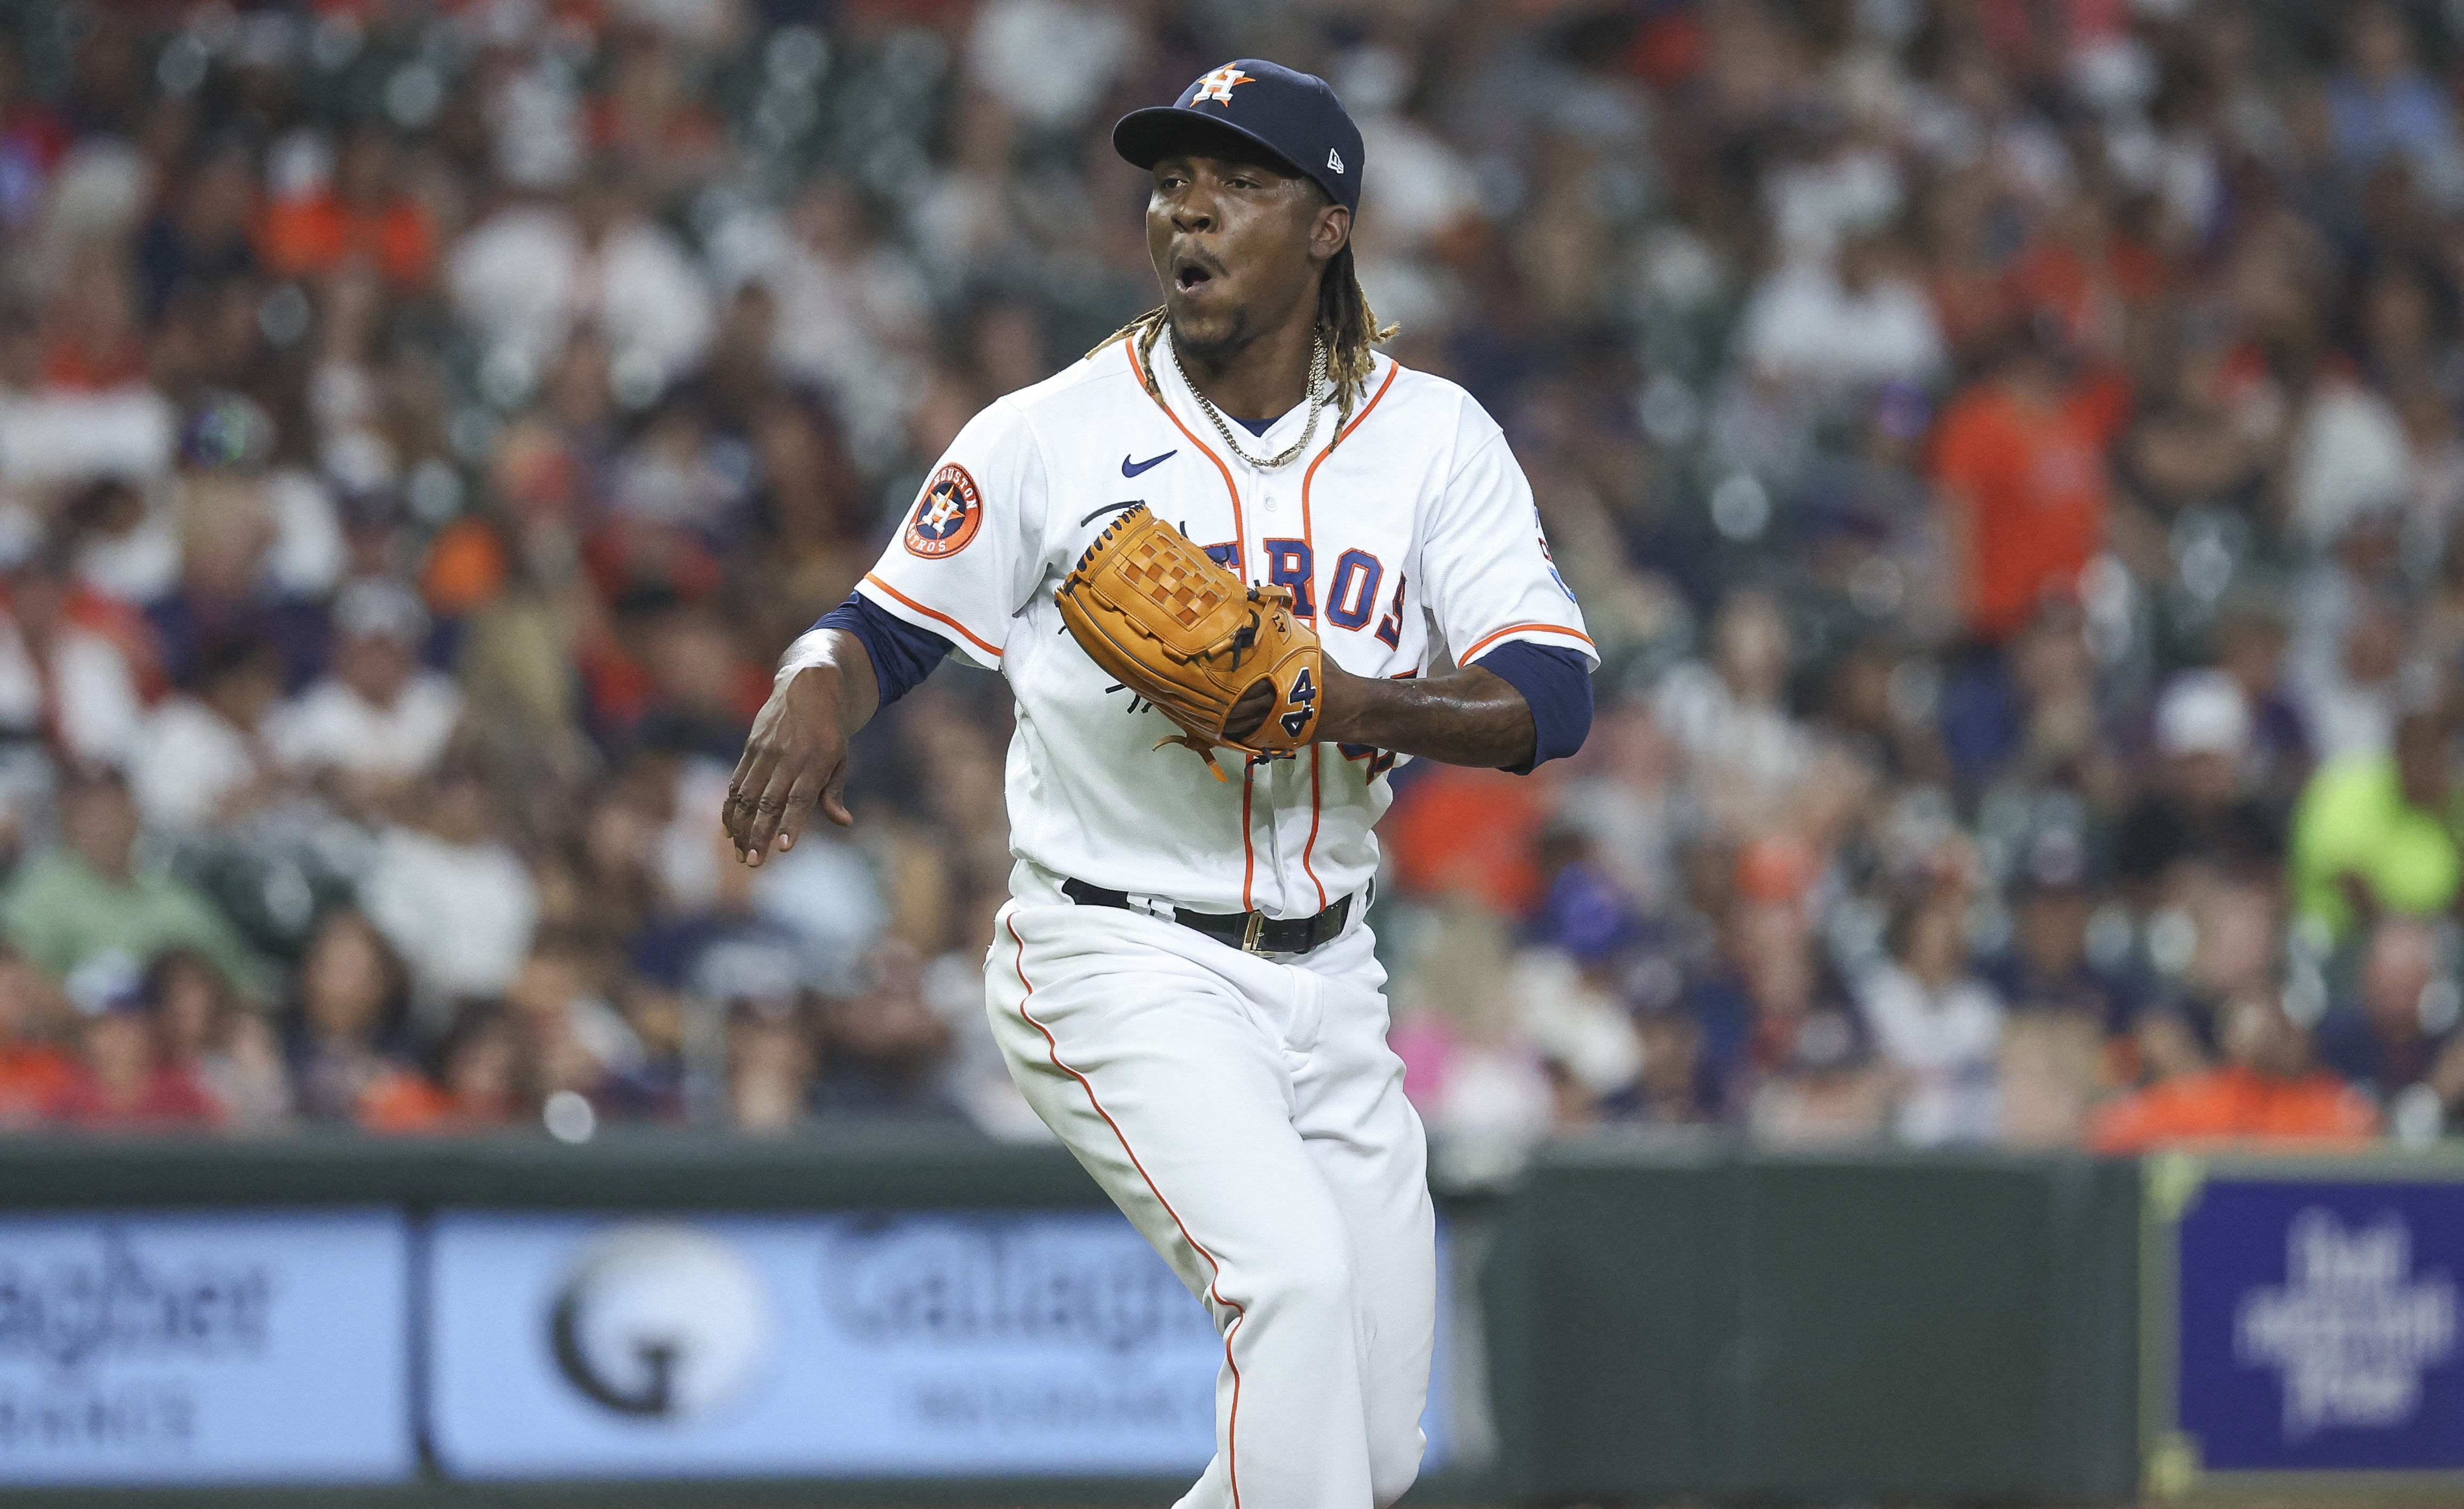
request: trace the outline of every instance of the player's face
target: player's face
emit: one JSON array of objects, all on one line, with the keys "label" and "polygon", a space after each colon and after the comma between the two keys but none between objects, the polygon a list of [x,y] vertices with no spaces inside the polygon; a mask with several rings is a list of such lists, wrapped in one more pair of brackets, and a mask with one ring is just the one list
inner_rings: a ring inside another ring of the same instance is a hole
[{"label": "player's face", "polygon": [[1155,166],[1147,220],[1150,250],[1175,337],[1184,351],[1201,359],[1222,359],[1290,319],[1312,317],[1321,267],[1344,243],[1350,212],[1329,202],[1312,182],[1259,161],[1186,155],[1162,158]]}]

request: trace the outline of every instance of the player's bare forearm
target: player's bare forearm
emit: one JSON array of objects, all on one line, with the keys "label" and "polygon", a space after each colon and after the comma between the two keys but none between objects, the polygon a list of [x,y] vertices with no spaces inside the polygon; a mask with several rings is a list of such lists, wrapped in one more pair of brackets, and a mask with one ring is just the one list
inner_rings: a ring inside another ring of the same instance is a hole
[{"label": "player's bare forearm", "polygon": [[758,715],[729,788],[721,818],[742,863],[758,867],[768,854],[792,848],[809,811],[817,805],[831,821],[847,827],[854,822],[844,802],[847,742],[877,712],[880,689],[868,651],[852,633],[830,628],[801,638],[782,662],[770,696]]},{"label": "player's bare forearm", "polygon": [[1529,762],[1536,748],[1536,724],[1524,696],[1503,677],[1475,664],[1434,678],[1391,679],[1357,676],[1342,670],[1329,657],[1326,663],[1327,702],[1317,738],[1326,741],[1367,745],[1464,766],[1507,767]]}]

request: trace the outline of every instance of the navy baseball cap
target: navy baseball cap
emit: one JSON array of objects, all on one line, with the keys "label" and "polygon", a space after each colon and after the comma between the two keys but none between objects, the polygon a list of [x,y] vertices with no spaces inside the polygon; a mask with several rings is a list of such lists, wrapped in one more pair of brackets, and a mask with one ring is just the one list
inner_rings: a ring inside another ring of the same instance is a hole
[{"label": "navy baseball cap", "polygon": [[1361,134],[1325,80],[1263,59],[1243,58],[1209,72],[1185,88],[1175,104],[1135,110],[1116,122],[1111,141],[1122,157],[1142,169],[1196,140],[1209,127],[1247,139],[1319,184],[1334,201],[1356,213],[1364,154]]}]

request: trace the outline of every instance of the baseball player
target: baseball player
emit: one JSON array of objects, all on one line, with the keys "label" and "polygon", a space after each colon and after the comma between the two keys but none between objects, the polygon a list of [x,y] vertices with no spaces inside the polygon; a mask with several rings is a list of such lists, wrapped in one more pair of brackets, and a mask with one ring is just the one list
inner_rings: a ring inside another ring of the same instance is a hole
[{"label": "baseball player", "polygon": [[1208,1308],[1223,1339],[1215,1454],[1183,1509],[1355,1509],[1393,1502],[1416,1477],[1433,1341],[1436,1265],[1422,1127],[1406,1098],[1366,918],[1393,766],[1411,756],[1521,772],[1577,748],[1590,726],[1591,641],[1548,552],[1529,488],[1495,422],[1460,388],[1374,352],[1384,338],[1355,280],[1350,237],[1364,165],[1361,136],[1325,82],[1269,62],[1245,58],[1206,73],[1169,106],[1133,111],[1114,127],[1115,148],[1154,176],[1145,227],[1164,302],[1059,375],[996,401],[963,429],[859,590],[789,649],[733,780],[723,818],[745,864],[790,847],[814,805],[842,826],[847,737],[952,653],[1008,677],[1018,704],[1005,778],[1016,868],[987,960],[987,1014],[1023,1095]]}]

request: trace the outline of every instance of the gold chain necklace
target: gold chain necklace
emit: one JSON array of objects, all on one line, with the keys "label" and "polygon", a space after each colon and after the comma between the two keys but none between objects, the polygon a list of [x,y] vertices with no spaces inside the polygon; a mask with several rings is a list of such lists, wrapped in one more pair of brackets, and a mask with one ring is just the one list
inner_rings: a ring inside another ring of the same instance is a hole
[{"label": "gold chain necklace", "polygon": [[1305,452],[1315,433],[1323,405],[1329,357],[1323,340],[1313,334],[1309,380],[1309,407],[1308,422],[1301,435],[1287,450],[1271,458],[1253,457],[1243,451],[1223,416],[1188,377],[1177,354],[1177,342],[1173,342],[1172,357],[1177,373],[1232,453],[1256,470],[1268,471],[1287,465]]}]

